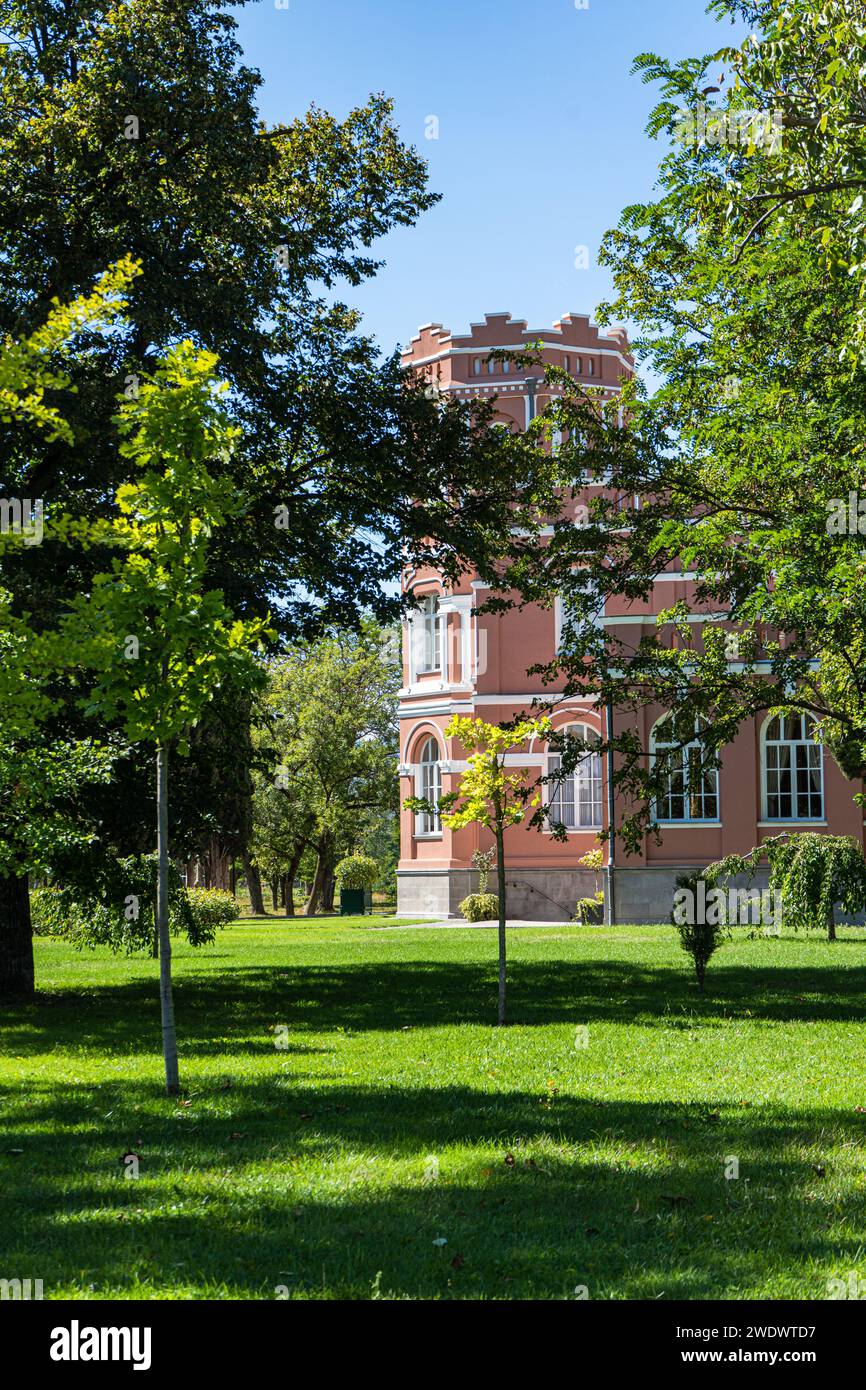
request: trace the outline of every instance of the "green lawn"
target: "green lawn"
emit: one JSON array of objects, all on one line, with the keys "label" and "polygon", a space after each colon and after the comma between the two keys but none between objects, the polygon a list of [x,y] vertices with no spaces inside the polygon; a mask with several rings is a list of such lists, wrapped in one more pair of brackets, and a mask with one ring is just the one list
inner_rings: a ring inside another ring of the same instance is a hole
[{"label": "green lawn", "polygon": [[[490,1026],[495,1014],[495,933],[483,930],[384,930],[370,919],[239,922],[202,951],[176,947],[176,998],[184,1095],[181,1104],[162,1096],[155,961],[77,953],[53,939],[37,942],[39,1003],[2,1011],[0,1160],[0,1277],[42,1278],[46,1297],[271,1297],[284,1285],[290,1297],[570,1298],[584,1284],[591,1298],[826,1298],[828,1278],[866,1272],[866,939],[851,930],[834,946],[814,937],[730,942],[713,960],[702,1000],[672,929],[551,927],[510,933],[510,1028]],[[139,1179],[125,1179],[121,1156],[129,1149],[141,1155]],[[723,1176],[730,1155],[740,1160],[737,1181]]]}]

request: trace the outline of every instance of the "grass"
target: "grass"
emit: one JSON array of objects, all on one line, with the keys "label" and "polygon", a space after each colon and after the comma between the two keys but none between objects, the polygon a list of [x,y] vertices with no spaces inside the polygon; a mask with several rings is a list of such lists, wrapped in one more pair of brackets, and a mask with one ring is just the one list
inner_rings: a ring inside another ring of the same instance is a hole
[{"label": "grass", "polygon": [[[592,1298],[827,1298],[827,1279],[866,1272],[866,1075],[863,1064],[866,952],[863,934],[848,930],[834,947],[819,938],[736,939],[710,964],[706,997],[699,995],[673,929],[549,927],[510,934],[510,1027],[495,1029],[495,934],[486,930],[388,930],[371,918],[235,923],[208,949],[176,948],[176,1001],[181,1049],[182,1103],[163,1097],[155,961],[77,953],[56,939],[37,942],[39,1002],[2,1011],[0,1161],[0,1277],[42,1278],[47,1298],[571,1298],[582,1285]],[[140,1154],[139,1177],[127,1180],[122,1155]]]}]

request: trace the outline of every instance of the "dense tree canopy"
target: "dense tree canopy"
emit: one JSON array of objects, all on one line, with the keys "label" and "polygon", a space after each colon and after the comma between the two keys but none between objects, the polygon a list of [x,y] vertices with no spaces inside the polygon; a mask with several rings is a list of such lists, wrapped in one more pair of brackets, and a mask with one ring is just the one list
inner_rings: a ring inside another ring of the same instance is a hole
[{"label": "dense tree canopy", "polygon": [[[644,54],[636,66],[664,89],[649,129],[668,141],[657,200],[628,208],[602,248],[617,290],[602,317],[623,316],[637,325],[636,352],[658,389],[629,384],[618,403],[568,385],[562,404],[537,424],[540,433],[564,428],[568,438],[549,466],[563,491],[577,493],[584,467],[610,485],[579,526],[562,519],[549,544],[518,556],[508,575],[528,599],[567,595],[572,618],[555,669],[565,669],[572,689],[583,688],[626,709],[657,703],[676,711],[676,739],[692,741],[697,721],[709,766],[749,715],[767,709],[806,710],[848,776],[866,772],[866,564],[859,504],[865,481],[866,374],[860,344],[864,277],[858,247],[866,169],[862,136],[866,50],[861,7],[831,1],[721,0],[711,8],[752,28],[742,44],[677,64]],[[697,576],[696,623],[684,603],[668,611],[655,634],[636,643],[595,619],[603,595],[647,598],[658,574],[673,564]],[[663,762],[650,763],[635,730],[618,734],[617,779],[640,807],[625,829],[632,842],[645,825]]]},{"label": "dense tree canopy", "polygon": [[260,760],[266,752],[270,767],[256,776],[257,788],[254,800],[254,847],[260,866],[271,876],[281,865],[291,884],[305,851],[315,853],[315,876],[306,911],[316,912],[332,887],[334,867],[340,857],[370,839],[372,827],[395,812],[398,798],[396,713],[401,671],[392,635],[367,621],[358,634],[336,633],[293,648],[273,662],[256,737]]}]

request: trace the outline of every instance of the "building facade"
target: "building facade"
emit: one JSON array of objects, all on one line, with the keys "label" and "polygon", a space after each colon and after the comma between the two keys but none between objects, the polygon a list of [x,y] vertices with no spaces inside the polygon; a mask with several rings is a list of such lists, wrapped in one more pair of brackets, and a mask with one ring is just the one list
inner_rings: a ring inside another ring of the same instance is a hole
[{"label": "building facade", "polygon": [[[852,799],[857,790],[813,738],[803,720],[760,719],[742,726],[716,774],[696,772],[687,748],[679,755],[661,804],[655,808],[662,839],[647,833],[637,853],[625,857],[621,847],[604,846],[606,909],[615,922],[669,921],[677,877],[732,852],[743,853],[768,836],[786,830],[825,830],[864,839],[863,813]],[[484,586],[470,575],[448,590],[434,571],[412,571],[404,577],[418,604],[404,627],[404,682],[400,700],[401,800],[416,795],[432,800],[457,787],[466,752],[443,732],[455,713],[498,723],[533,713],[533,700],[548,701],[558,688],[528,674],[532,667],[553,660],[563,624],[561,604],[486,615],[473,611],[487,597]],[[529,374],[510,361],[488,361],[492,349],[522,351],[541,341],[543,360],[613,397],[634,368],[623,329],[601,334],[585,315],[568,314],[548,330],[529,329],[526,322],[498,312],[457,338],[439,324],[422,326],[403,358],[442,393],[471,398],[494,395],[503,424],[522,429],[551,398],[538,370]],[[567,826],[567,841],[522,825],[505,832],[509,917],[531,920],[569,920],[579,899],[595,891],[595,876],[577,863],[609,825],[611,810],[606,759],[591,752],[554,792],[553,818]],[[452,832],[433,815],[418,815],[401,810],[401,856],[398,872],[398,913],[415,916],[457,917],[460,900],[478,887],[472,852],[491,847],[492,837],[476,825]],[[693,605],[692,576],[675,568],[660,576],[648,602],[609,600],[598,619],[606,625],[631,627],[630,638],[657,631],[656,615],[681,599]],[[552,726],[589,738],[606,736],[608,712],[582,696],[557,700]],[[553,772],[556,758],[546,746],[530,745],[509,754],[506,763],[532,777]],[[649,750],[663,747],[665,710],[649,708],[627,717]],[[614,732],[625,716],[612,712]],[[708,616],[694,609],[695,622]]]}]

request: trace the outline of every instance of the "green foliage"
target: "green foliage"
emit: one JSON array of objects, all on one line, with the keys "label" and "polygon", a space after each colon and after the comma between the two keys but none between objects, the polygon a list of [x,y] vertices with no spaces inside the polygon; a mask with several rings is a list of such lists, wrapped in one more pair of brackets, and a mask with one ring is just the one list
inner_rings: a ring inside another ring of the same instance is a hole
[{"label": "green foliage", "polygon": [[[585,469],[610,484],[590,502],[587,525],[558,524],[549,544],[522,546],[501,580],[526,600],[550,603],[559,592],[572,615],[560,655],[542,674],[565,678],[565,694],[593,695],[620,711],[614,775],[622,801],[633,805],[622,826],[628,849],[637,849],[651,824],[665,772],[661,759],[649,760],[633,714],[649,707],[675,711],[676,742],[693,740],[699,720],[702,770],[712,768],[746,722],[772,711],[808,712],[845,775],[856,780],[866,771],[866,701],[861,675],[866,659],[866,436],[864,197],[866,186],[861,137],[864,52],[860,8],[837,0],[716,0],[717,14],[745,21],[749,34],[734,46],[678,62],[643,54],[636,66],[661,92],[649,129],[662,143],[657,191],[652,201],[631,205],[603,240],[600,258],[612,274],[616,291],[600,319],[636,325],[635,351],[643,373],[659,384],[650,391],[633,381],[611,402],[550,369],[563,392],[533,427],[540,440],[557,428],[565,438],[549,469],[565,494],[580,488]],[[699,601],[676,603],[626,637],[595,622],[600,600],[620,594],[639,602],[651,597],[659,573],[694,572]],[[729,134],[749,109],[766,114],[775,133],[770,141],[732,140]],[[700,135],[700,110],[723,137]]]},{"label": "green foliage", "polygon": [[459,903],[459,909],[464,918],[470,922],[488,921],[496,920],[499,909],[499,902],[498,895],[484,891],[480,891],[469,895]]},{"label": "green foliage", "polygon": [[604,906],[604,891],[601,889],[596,891],[594,895],[578,899],[573,920],[579,921],[582,925],[602,922]]},{"label": "green foliage", "polygon": [[727,937],[727,929],[723,922],[709,920],[699,921],[691,922],[685,921],[676,923],[681,945],[684,951],[692,957],[700,990],[704,992],[706,967],[714,953]]},{"label": "green foliage", "polygon": [[587,852],[578,858],[577,863],[582,866],[587,868],[598,874],[601,870],[603,866],[603,853],[601,849],[594,849]]},{"label": "green foliage", "polygon": [[487,850],[475,850],[471,857],[471,864],[477,870],[479,875],[478,891],[481,895],[486,893],[489,875],[496,861],[496,850],[491,848]]},{"label": "green foliage", "polygon": [[[504,758],[507,752],[534,737],[544,738],[549,729],[549,720],[543,719],[518,721],[513,727],[501,727],[470,716],[453,716],[445,731],[446,738],[458,740],[468,754],[468,767],[461,775],[459,789],[440,797],[439,809],[443,823],[451,829],[459,829],[471,824],[478,824],[500,835],[507,827],[519,824],[525,817],[527,804],[537,805],[541,797],[527,786],[525,774],[506,774]],[[410,798],[405,804],[415,809],[428,809],[418,799]]]},{"label": "green foliage", "polygon": [[853,837],[801,832],[770,837],[744,856],[731,855],[707,867],[705,876],[712,881],[745,872],[751,879],[764,859],[769,864],[769,887],[780,894],[785,926],[828,931],[831,940],[835,937],[834,914],[836,903],[846,912],[854,914],[866,911],[866,865],[861,844]]},{"label": "green foliage", "polygon": [[585,924],[602,922],[604,912],[604,889],[598,886],[604,860],[603,851],[599,848],[587,852],[578,858],[578,864],[592,871],[595,876],[596,889],[593,895],[584,897],[578,900],[573,920]]},{"label": "green foliage", "polygon": [[[0,874],[47,871],[56,856],[72,854],[92,841],[94,833],[82,811],[80,792],[87,784],[108,783],[119,746],[117,739],[75,737],[66,726],[55,727],[64,689],[76,653],[59,645],[45,613],[35,615],[19,604],[5,582],[0,584]],[[7,337],[0,347],[0,422],[10,423],[20,436],[30,430],[40,439],[69,442],[72,436],[55,396],[70,386],[69,366],[84,339],[96,341],[116,324],[137,269],[126,259],[98,278],[93,291],[80,295],[66,305],[55,304],[30,335],[17,341]],[[39,522],[57,541],[62,571],[75,562],[74,540],[88,540],[87,528],[76,527],[68,518],[47,514]],[[6,576],[31,555],[24,516],[24,529],[7,528],[0,535],[0,559]]]},{"label": "green foliage", "polygon": [[379,866],[373,858],[359,854],[353,854],[342,859],[335,867],[334,874],[338,888],[342,890],[371,890],[379,877]]},{"label": "green foliage", "polygon": [[204,940],[207,932],[207,939],[212,940],[215,929],[226,926],[240,917],[240,910],[236,899],[232,893],[221,889],[196,887],[186,888],[186,894],[192,919],[199,939]]},{"label": "green foliage", "polygon": [[[61,936],[80,949],[104,946],[115,952],[127,954],[152,950],[154,944],[157,870],[157,856],[151,854],[129,857],[115,862],[112,874],[93,884],[89,891],[79,885],[53,884],[36,889],[31,896],[31,908],[36,929],[39,933]],[[172,935],[183,936],[194,946],[212,943],[216,926],[225,924],[218,914],[225,913],[225,905],[212,902],[210,890],[205,901],[196,901],[194,894],[203,890],[186,891],[175,867],[169,866],[169,924]],[[235,920],[236,909],[226,920]],[[231,898],[231,894],[219,894],[220,898]]]},{"label": "green foliage", "polygon": [[261,619],[238,620],[226,606],[221,591],[206,587],[211,536],[244,506],[226,480],[213,477],[207,465],[232,450],[238,437],[219,401],[225,385],[215,383],[216,358],[185,341],[170,349],[163,363],[142,384],[137,397],[123,402],[118,422],[123,441],[120,450],[143,470],[137,482],[121,486],[111,534],[126,558],[114,560],[111,573],[96,575],[91,592],[78,598],[61,633],[96,674],[92,692],[81,702],[87,714],[120,722],[129,741],[188,750],[189,733],[220,686],[229,679],[236,690],[257,685],[262,678],[250,654],[270,633]]},{"label": "green foliage", "polygon": [[317,640],[296,645],[269,664],[266,687],[254,733],[258,767],[255,778],[252,851],[257,862],[271,879],[295,870],[306,853],[316,860],[315,881],[307,911],[315,912],[321,899],[325,875],[342,853],[364,842],[383,821],[392,827],[398,802],[394,771],[398,750],[396,727],[397,695],[403,677],[391,635],[371,621],[365,621],[357,632],[335,631]]},{"label": "green foliage", "polygon": [[832,928],[835,904],[839,903],[844,911],[854,913],[866,910],[866,866],[861,845],[854,837],[801,833],[766,841],[764,847],[770,867],[770,884],[781,892],[786,922],[801,923],[808,928],[823,929]]}]

